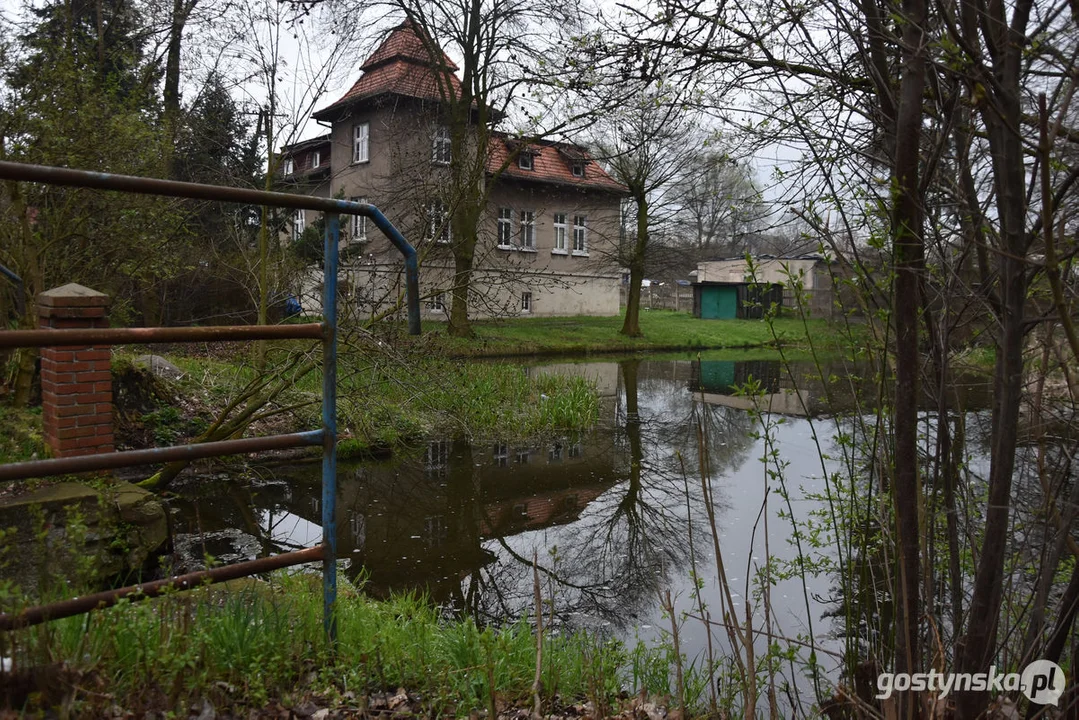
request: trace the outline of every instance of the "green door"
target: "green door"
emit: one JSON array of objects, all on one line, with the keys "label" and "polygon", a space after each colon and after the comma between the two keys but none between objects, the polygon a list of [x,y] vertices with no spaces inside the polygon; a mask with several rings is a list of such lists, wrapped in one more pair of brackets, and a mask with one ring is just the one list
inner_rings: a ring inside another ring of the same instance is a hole
[{"label": "green door", "polygon": [[717,288],[720,292],[718,302],[718,314],[715,316],[719,319],[735,319],[737,316],[737,307],[738,287],[733,286],[721,286]]},{"label": "green door", "polygon": [[701,289],[701,308],[700,317],[703,319],[715,319],[719,317],[719,292],[720,288],[712,286],[703,286]]},{"label": "green door", "polygon": [[701,319],[735,319],[737,312],[737,286],[705,286],[701,288]]}]

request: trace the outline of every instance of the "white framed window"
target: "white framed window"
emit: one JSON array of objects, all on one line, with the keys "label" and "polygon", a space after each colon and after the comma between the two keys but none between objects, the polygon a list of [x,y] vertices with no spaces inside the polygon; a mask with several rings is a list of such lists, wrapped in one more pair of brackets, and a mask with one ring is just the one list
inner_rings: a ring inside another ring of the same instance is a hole
[{"label": "white framed window", "polygon": [[587,238],[587,218],[583,215],[575,215],[573,221],[573,253],[579,255],[586,255],[588,251]]},{"label": "white framed window", "polygon": [[444,125],[436,127],[433,139],[432,150],[432,163],[447,165],[452,161],[452,142],[449,127]]},{"label": "white framed window", "polygon": [[552,252],[559,254],[567,254],[567,216],[563,213],[557,213],[553,215],[554,238],[554,247]]},{"label": "white framed window", "polygon": [[520,247],[523,249],[535,249],[535,238],[534,211],[530,210],[521,210],[519,217],[520,226],[519,229]]},{"label": "white framed window", "polygon": [[429,228],[428,233],[430,237],[440,244],[448,244],[451,240],[451,233],[448,209],[444,203],[440,200],[433,200],[428,209]]},{"label": "white framed window", "polygon": [[498,213],[497,239],[499,247],[511,247],[513,240],[512,222],[513,212],[511,208],[499,208]]},{"label": "white framed window", "polygon": [[[350,239],[354,242],[365,242],[367,239],[367,217],[360,215],[352,215],[350,223]],[[363,197],[354,197],[349,198],[350,202],[359,203],[367,203],[367,199]]]},{"label": "white framed window", "polygon": [[585,173],[584,172],[584,163],[580,161],[574,161],[571,167],[572,176],[576,177],[583,178]]},{"label": "white framed window", "polygon": [[369,151],[370,129],[369,123],[357,123],[353,129],[353,163],[364,163],[369,161]]},{"label": "white framed window", "polygon": [[521,295],[521,313],[530,313],[532,310],[533,302],[532,293],[529,291],[524,291]]},{"label": "white framed window", "polygon": [[428,304],[429,309],[435,312],[445,312],[446,304],[445,292],[439,292],[432,296],[432,297]]},{"label": "white framed window", "polygon": [[530,457],[531,453],[531,449],[527,448],[520,448],[516,450],[515,459],[516,464],[528,464]]},{"label": "white framed window", "polygon": [[283,170],[283,174],[286,176],[292,175],[294,172],[294,160],[291,156],[284,159]]},{"label": "white framed window", "polygon": [[305,228],[305,212],[302,208],[295,211],[293,216],[292,229],[292,237],[294,241],[299,239]]},{"label": "white framed window", "polygon": [[561,442],[556,442],[548,448],[548,462],[550,463],[561,462],[563,458],[563,446]]},{"label": "white framed window", "polygon": [[316,150],[311,153],[311,164],[313,170],[321,166],[321,151]]},{"label": "white framed window", "polygon": [[530,151],[522,151],[518,157],[518,168],[526,170],[534,170],[534,158]]}]

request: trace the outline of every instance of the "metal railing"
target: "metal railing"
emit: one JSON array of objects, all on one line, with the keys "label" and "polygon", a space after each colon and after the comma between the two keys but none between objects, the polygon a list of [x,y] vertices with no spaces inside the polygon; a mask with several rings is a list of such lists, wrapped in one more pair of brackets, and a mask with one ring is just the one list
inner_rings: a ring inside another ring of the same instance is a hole
[{"label": "metal railing", "polygon": [[[0,465],[0,481],[14,480],[306,446],[322,445],[322,543],[316,547],[29,608],[13,614],[0,614],[0,630],[10,630],[108,607],[124,599],[135,600],[310,562],[322,560],[324,627],[330,645],[336,642],[336,483],[337,287],[339,264],[340,214],[368,216],[404,256],[409,334],[420,334],[417,252],[374,205],[326,198],[102,173],[0,161],[0,179],[184,198],[314,210],[326,213],[324,243],[323,322],[270,326],[56,329],[0,331],[0,348],[136,343],[265,340],[274,339],[320,339],[323,347],[322,429],[305,432],[180,446],[51,459]],[[21,286],[21,280],[8,270],[4,274]]]}]

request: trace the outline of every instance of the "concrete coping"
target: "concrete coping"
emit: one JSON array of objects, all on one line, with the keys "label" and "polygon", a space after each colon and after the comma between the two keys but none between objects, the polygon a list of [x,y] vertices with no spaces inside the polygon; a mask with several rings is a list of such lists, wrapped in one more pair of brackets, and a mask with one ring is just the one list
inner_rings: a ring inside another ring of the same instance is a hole
[{"label": "concrete coping", "polygon": [[110,296],[100,292],[75,283],[71,283],[37,294],[37,305],[47,307],[106,307],[110,302]]}]

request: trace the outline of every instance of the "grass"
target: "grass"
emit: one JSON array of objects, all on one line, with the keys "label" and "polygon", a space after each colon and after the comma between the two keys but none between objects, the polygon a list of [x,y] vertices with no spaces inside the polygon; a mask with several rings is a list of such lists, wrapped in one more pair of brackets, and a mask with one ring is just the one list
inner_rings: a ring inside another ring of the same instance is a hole
[{"label": "grass", "polygon": [[[416,353],[403,363],[375,353],[345,352],[340,359],[338,391],[338,425],[343,439],[341,449],[343,457],[364,457],[433,436],[463,437],[478,441],[497,437],[506,440],[576,432],[590,427],[598,420],[599,406],[594,384],[583,378],[541,374],[531,377],[523,367],[500,363],[460,363]],[[208,417],[214,408],[223,406],[258,373],[246,363],[201,357],[170,356],[170,360],[187,373],[175,389],[180,396],[192,399]],[[306,404],[293,411],[276,432],[304,429],[320,426],[321,371],[317,369],[295,379],[277,401],[282,406]],[[160,425],[160,413],[153,415],[155,434],[171,432]]]},{"label": "grass", "polygon": [[[429,342],[442,353],[456,357],[477,357],[564,354],[620,353],[665,350],[757,348],[774,346],[774,339],[767,323],[762,320],[700,320],[687,313],[664,310],[642,311],[640,318],[641,338],[631,338],[620,334],[624,316],[598,317],[520,318],[474,322],[476,336],[473,340],[446,336],[444,325],[429,333]],[[807,331],[816,343],[824,344],[830,352],[838,352],[841,339],[836,325],[824,320],[811,320],[805,324],[798,318],[777,318],[773,323],[781,342],[794,347],[806,345]]]},{"label": "grass", "polygon": [[[499,628],[480,628],[471,620],[446,620],[425,599],[410,595],[376,602],[345,582],[338,599],[338,653],[327,652],[323,634],[321,584],[317,575],[279,572],[268,582],[245,580],[229,591],[216,586],[138,603],[125,602],[112,608],[13,632],[2,637],[2,654],[14,661],[9,683],[23,675],[44,679],[55,672],[64,678],[41,684],[56,692],[15,694],[15,709],[37,713],[63,702],[72,716],[95,717],[114,706],[130,712],[186,712],[191,703],[206,698],[221,712],[263,707],[273,699],[288,705],[313,696],[326,705],[348,703],[364,693],[401,688],[420,694],[431,716],[467,716],[470,710],[487,708],[492,697],[491,677],[499,703],[527,704],[535,670],[535,638],[529,623],[522,621]],[[607,706],[623,687],[659,694],[670,691],[667,673],[641,673],[640,667],[668,667],[668,650],[638,647],[631,653],[620,643],[576,632],[546,637],[543,656],[543,691],[546,702],[558,695],[563,703],[586,697]]]},{"label": "grass", "polygon": [[41,408],[23,409],[0,405],[0,464],[19,462],[37,458],[41,459],[47,457],[42,430]]}]

